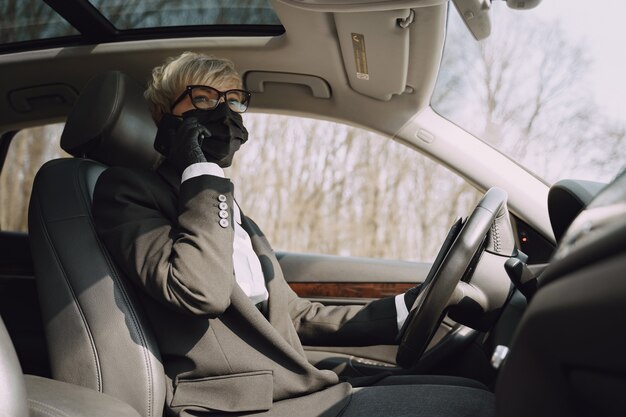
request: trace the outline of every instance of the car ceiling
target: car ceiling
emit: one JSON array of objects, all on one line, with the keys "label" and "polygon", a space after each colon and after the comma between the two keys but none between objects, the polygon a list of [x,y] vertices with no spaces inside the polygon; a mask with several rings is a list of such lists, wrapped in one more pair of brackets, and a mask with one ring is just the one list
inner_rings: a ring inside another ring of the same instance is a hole
[{"label": "car ceiling", "polygon": [[[156,31],[153,39],[107,42],[4,53],[0,57],[0,130],[4,131],[65,119],[76,95],[91,77],[108,70],[121,70],[141,82],[148,80],[152,68],[162,63],[167,58],[189,50],[230,58],[243,76],[247,88],[253,90],[251,111],[273,112],[304,115],[341,121],[393,135],[420,109],[429,104],[442,54],[448,0],[424,0],[402,1],[347,0],[326,5],[321,0],[272,0],[271,4],[283,25],[285,33],[273,36],[198,36],[202,28],[184,31],[174,38],[171,30],[160,38]],[[362,36],[365,46],[368,79],[358,78],[353,38],[355,34]],[[398,21],[409,23],[403,29]]]}]

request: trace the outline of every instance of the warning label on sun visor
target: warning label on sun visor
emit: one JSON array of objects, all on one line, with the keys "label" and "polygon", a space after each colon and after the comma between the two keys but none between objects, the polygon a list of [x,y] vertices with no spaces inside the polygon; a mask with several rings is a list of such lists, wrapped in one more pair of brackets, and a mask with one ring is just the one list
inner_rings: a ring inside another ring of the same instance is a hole
[{"label": "warning label on sun visor", "polygon": [[369,76],[367,64],[367,59],[364,38],[364,34],[351,33],[355,61],[356,67],[356,78],[364,80],[369,80]]}]

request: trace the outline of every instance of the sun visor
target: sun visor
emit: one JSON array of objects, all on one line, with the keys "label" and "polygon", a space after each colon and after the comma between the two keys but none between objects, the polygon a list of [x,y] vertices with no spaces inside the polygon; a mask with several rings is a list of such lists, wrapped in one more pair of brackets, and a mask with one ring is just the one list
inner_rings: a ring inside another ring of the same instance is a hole
[{"label": "sun visor", "polygon": [[409,60],[409,41],[410,27],[414,17],[414,12],[410,9],[353,13],[333,13],[340,44],[344,65],[349,83],[352,89],[362,94],[381,100],[388,101],[393,95],[402,94],[407,87],[407,76]]}]

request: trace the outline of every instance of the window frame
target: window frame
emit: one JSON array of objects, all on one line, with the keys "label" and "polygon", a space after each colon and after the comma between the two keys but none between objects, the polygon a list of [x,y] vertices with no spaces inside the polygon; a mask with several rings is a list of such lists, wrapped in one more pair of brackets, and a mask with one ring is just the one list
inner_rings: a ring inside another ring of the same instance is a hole
[{"label": "window frame", "polygon": [[4,167],[5,161],[13,139],[20,130],[13,130],[11,131],[5,132],[0,135],[0,176]]}]

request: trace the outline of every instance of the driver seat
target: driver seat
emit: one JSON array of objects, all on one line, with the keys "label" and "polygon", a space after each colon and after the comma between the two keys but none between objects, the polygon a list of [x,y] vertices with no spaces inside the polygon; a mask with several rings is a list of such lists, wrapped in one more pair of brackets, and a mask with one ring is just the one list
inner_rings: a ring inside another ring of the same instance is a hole
[{"label": "driver seat", "polygon": [[51,160],[42,167],[35,177],[29,210],[29,231],[33,261],[50,359],[51,371],[54,379],[86,387],[117,398],[132,406],[144,417],[162,417],[165,399],[165,383],[163,367],[157,345],[133,288],[124,280],[95,232],[91,210],[93,191],[99,176],[108,166],[115,165],[155,168],[160,163],[160,156],[153,148],[152,139],[157,133],[139,84],[121,72],[108,72],[93,79],[86,85],[68,119],[61,140],[62,148],[76,157]]}]

